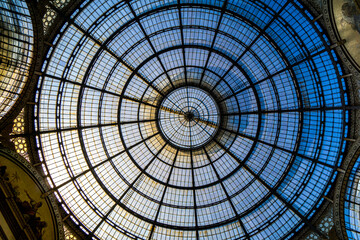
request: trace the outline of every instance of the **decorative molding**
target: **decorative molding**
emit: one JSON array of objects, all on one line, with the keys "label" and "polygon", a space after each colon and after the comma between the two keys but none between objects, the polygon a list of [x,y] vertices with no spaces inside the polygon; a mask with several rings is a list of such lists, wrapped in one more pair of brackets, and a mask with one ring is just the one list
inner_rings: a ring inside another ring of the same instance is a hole
[{"label": "decorative molding", "polygon": [[[16,153],[6,148],[0,147],[0,155],[12,161],[19,166],[33,178],[37,184],[39,189],[42,193],[49,191],[49,187],[48,186],[45,182],[43,178],[37,170],[26,160],[23,157]],[[63,224],[60,212],[57,205],[57,201],[55,197],[56,196],[50,195],[43,200],[47,200],[51,207],[54,215],[56,223],[54,221],[54,226],[55,224],[58,231],[57,232],[58,240],[65,240],[63,228]]]}]

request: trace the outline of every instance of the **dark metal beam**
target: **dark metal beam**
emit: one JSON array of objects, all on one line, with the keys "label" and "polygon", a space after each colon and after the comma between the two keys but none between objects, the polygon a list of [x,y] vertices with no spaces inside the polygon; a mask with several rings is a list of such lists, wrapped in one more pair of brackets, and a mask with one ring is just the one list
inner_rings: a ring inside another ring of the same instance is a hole
[{"label": "dark metal beam", "polygon": [[115,208],[127,194],[138,182],[138,181],[143,175],[143,174],[146,170],[152,163],[157,157],[160,152],[165,148],[166,144],[165,143],[162,147],[143,169],[141,170],[139,174],[127,188],[118,199],[115,203],[109,210],[102,218],[101,220],[93,230],[91,235],[95,234],[94,233],[98,228],[106,219]]},{"label": "dark metal beam", "polygon": [[182,20],[181,5],[180,0],[177,0],[177,4],[179,20],[180,29],[181,39],[181,43],[183,47],[181,48],[182,50],[183,60],[184,66],[183,64],[184,70],[185,81],[186,85],[188,85],[187,68],[186,58],[185,49],[184,44],[185,46],[184,30],[183,32],[184,26],[183,28]]},{"label": "dark metal beam", "polygon": [[153,225],[150,232],[149,237],[148,239],[151,240],[155,229],[158,217],[160,213],[161,205],[162,207],[163,202],[166,192],[167,188],[168,188],[171,177],[176,161],[176,159],[178,155],[179,150],[177,150],[172,164],[170,170],[165,186],[162,196],[160,201],[159,206],[157,210]]},{"label": "dark metal beam", "polygon": [[[140,20],[140,19],[134,10],[130,3],[130,1],[126,0],[127,5],[132,13],[141,30],[145,37],[145,38],[149,44],[153,52],[155,53],[157,52],[149,37],[144,28]],[[158,61],[159,61],[161,68],[162,66],[163,71],[166,75],[168,79],[168,80],[174,89],[174,86],[170,77],[162,61],[159,56],[160,55],[155,54]]]},{"label": "dark metal beam", "polygon": [[221,10],[221,12],[218,23],[217,24],[214,35],[210,49],[207,59],[205,64],[204,69],[200,78],[199,85],[200,87],[203,80],[205,73],[205,71],[209,63],[210,58],[212,53],[212,50],[214,47],[218,33],[219,33],[219,29],[224,15],[225,14],[228,1],[229,0],[224,0]]},{"label": "dark metal beam", "polygon": [[246,239],[250,239],[250,236],[247,231],[236,209],[234,204],[231,199],[230,195],[229,195],[225,186],[222,180],[221,179],[219,174],[211,159],[211,158],[206,150],[205,146],[203,149],[209,162],[218,179],[223,190],[226,196],[227,200],[231,206],[232,209],[235,215],[243,230],[246,237]]},{"label": "dark metal beam", "polygon": [[282,147],[276,145],[271,143],[266,142],[257,138],[244,134],[228,129],[220,127],[220,129],[241,137],[246,138],[255,142],[259,142],[260,143],[271,147],[285,152],[293,155],[298,156],[305,159],[315,163],[318,164],[320,164],[332,169],[336,169],[336,166],[333,166],[329,164],[321,162],[315,159],[309,157],[305,155],[301,154],[296,151],[292,151]]},{"label": "dark metal beam", "polygon": [[296,112],[301,113],[315,111],[319,111],[323,112],[335,110],[359,110],[360,106],[336,106],[332,107],[328,106],[322,106],[324,107],[305,108],[285,109],[267,110],[263,110],[257,111],[228,113],[223,114],[223,116],[250,115],[255,114],[253,115],[264,114],[272,114],[276,113],[280,114],[283,113]]},{"label": "dark metal beam", "polygon": [[[326,236],[304,216],[292,205],[285,200],[274,188],[269,185],[257,174],[252,170],[245,164],[243,164],[242,165],[242,161],[237,158],[234,154],[229,151],[227,151],[234,159],[240,163],[241,163],[243,168],[247,171],[257,180],[272,194],[277,198],[289,209],[296,215],[309,227],[316,233],[320,236],[325,239],[327,239],[327,236]],[[219,143],[218,143],[226,152],[227,148],[226,147]]]},{"label": "dark metal beam", "polygon": [[[94,169],[102,165],[107,162],[111,161],[114,158],[126,152],[126,150],[122,150],[122,151],[109,158],[104,160],[97,164],[92,166],[88,169],[82,172],[75,176],[71,177],[70,178],[70,179],[58,185],[51,189],[47,192],[42,195],[46,196],[56,191],[62,187],[74,181],[78,178],[82,176],[91,171],[92,173]],[[145,141],[146,141],[155,136],[159,134],[157,133],[153,135],[152,135],[145,139],[129,147],[129,149],[135,147]]]},{"label": "dark metal beam", "polygon": [[160,108],[158,107],[160,106],[154,105],[148,102],[135,97],[128,96],[123,94],[120,99],[122,101],[124,99],[136,102],[142,104],[156,108]]},{"label": "dark metal beam", "polygon": [[[263,29],[260,30],[259,33],[246,48],[242,53],[235,61],[236,62],[240,61],[243,56],[247,53],[260,37],[263,36],[263,35],[268,27],[277,19],[282,11],[286,8],[289,3],[289,1],[287,1],[281,8],[278,12],[276,12],[274,16],[272,18]],[[231,69],[236,66],[233,64],[225,73],[219,81],[214,85],[212,90],[214,90],[220,83],[224,78],[231,70]]]},{"label": "dark metal beam", "polygon": [[121,95],[117,93],[113,92],[103,89],[88,85],[84,83],[81,83],[69,80],[63,77],[59,77],[55,76],[45,73],[42,75],[45,77],[49,77],[60,81],[66,83],[75,84],[73,85],[79,86],[85,88],[91,89],[97,91],[108,94],[118,97],[122,96]]},{"label": "dark metal beam", "polygon": [[242,166],[252,175],[264,186],[289,209],[296,215],[311,229],[317,234],[324,239],[329,239],[327,238],[329,237],[324,234],[313,224],[304,216],[291,204],[285,199],[275,190],[270,186],[261,178],[248,167],[246,165]]},{"label": "dark metal beam", "polygon": [[[134,71],[134,68],[127,63],[121,56],[119,56],[115,53],[109,48],[107,47],[106,43],[104,43],[100,41],[93,36],[86,30],[84,29],[79,25],[72,19],[64,15],[61,10],[60,10],[55,7],[50,3],[49,4],[49,5],[53,10],[57,12],[57,14],[66,20],[80,31],[86,37],[90,39],[97,44],[100,48],[100,49],[105,51],[108,53],[124,66],[131,72],[132,72],[138,77],[153,88],[156,91],[161,95],[163,96],[163,94],[160,90],[155,87],[157,86],[153,86],[151,82],[146,79],[146,78],[136,71]],[[99,51],[98,51],[92,60],[92,62],[89,66],[84,77],[83,83],[85,83],[89,73],[89,71],[92,67],[94,62],[98,57],[99,55]]]},{"label": "dark metal beam", "polygon": [[192,141],[192,137],[191,124],[189,120],[188,125],[189,123],[189,129],[190,147],[190,159],[192,180],[193,194],[194,212],[195,223],[196,235],[196,239],[198,240],[199,238],[199,228],[197,212],[197,206],[196,193],[195,186],[196,186],[195,182],[194,163],[193,156]]},{"label": "dark metal beam", "polygon": [[11,137],[26,137],[34,135],[47,134],[52,133],[56,133],[69,131],[80,130],[95,128],[100,128],[104,127],[122,125],[140,123],[157,121],[159,119],[145,119],[143,120],[126,121],[111,123],[106,123],[93,125],[83,126],[76,126],[67,128],[48,130],[41,131],[36,131],[31,133],[25,134],[21,134],[11,135]]},{"label": "dark metal beam", "polygon": [[[257,108],[260,110],[250,113],[251,112],[241,113],[230,113],[233,114],[253,114],[257,114],[259,115],[269,113],[271,112],[264,110],[259,109],[261,108]],[[295,110],[290,111],[289,109],[287,110],[273,110],[275,111],[279,111],[275,113],[282,113],[287,111],[291,112],[300,110],[301,115],[305,110],[301,105],[300,108]],[[258,125],[258,129],[257,136],[253,139],[256,139],[252,141],[255,141],[262,142],[258,140],[259,128],[260,124]],[[182,44],[183,54],[185,47],[184,42],[182,42]],[[253,88],[255,84],[258,84],[258,82],[257,82],[253,85],[249,87],[248,88],[248,89]],[[292,155],[293,154],[298,155],[295,151],[293,152],[290,151]],[[184,64],[185,68],[185,77],[186,75],[186,63]],[[159,58],[159,57],[158,53],[155,52],[156,57]],[[290,70],[291,70],[291,66],[289,69],[284,69],[281,71]],[[178,4],[179,9],[181,8],[180,3],[179,1]],[[248,46],[248,50],[246,51],[251,51],[250,46]],[[103,95],[105,89],[101,89]],[[268,75],[267,79],[271,79],[270,75],[269,77]],[[126,97],[127,96],[123,96],[124,100]],[[344,110],[344,107],[341,108],[339,108]],[[215,40],[215,36],[213,40],[214,42]],[[169,74],[166,72],[165,70],[165,74]],[[261,80],[263,81],[267,80],[265,79]],[[83,87],[86,85],[82,85],[80,85]],[[238,94],[236,93],[231,96]],[[277,191],[272,188],[275,192]],[[185,55],[184,57],[184,62],[185,60]],[[205,68],[203,72],[204,74],[205,70]],[[259,116],[259,120],[260,118],[262,116]],[[260,33],[258,37],[261,35]],[[211,46],[211,50],[212,52],[212,48]],[[319,162],[319,164],[323,164],[321,163]],[[194,189],[195,189],[194,185],[193,188]],[[234,66],[233,64],[232,68]],[[210,52],[209,55],[210,57]],[[154,81],[150,82],[151,83]],[[355,108],[358,109],[360,108]],[[243,54],[245,54],[244,52]],[[83,83],[85,84],[85,82]],[[171,81],[170,83],[172,83]],[[243,91],[242,89],[241,91]],[[301,102],[300,104],[302,104]],[[236,132],[235,130],[234,132]],[[179,11],[180,13],[180,10]],[[181,13],[180,14],[181,16]],[[219,22],[220,24],[220,21]],[[218,31],[218,28],[217,29]],[[149,40],[149,37],[148,38]],[[183,37],[182,38],[183,40]],[[254,41],[255,43],[255,40]],[[186,78],[187,80],[187,77]],[[141,103],[141,100],[140,101]],[[192,154],[192,151],[191,152]],[[167,185],[166,186],[167,188]],[[165,195],[165,192],[164,193]]]},{"label": "dark metal beam", "polygon": [[[292,64],[290,64],[286,67],[258,81],[253,84],[256,85],[257,85],[266,81],[282,73],[287,71],[291,71],[293,67],[294,67],[307,61],[327,51],[326,50],[326,49],[319,51],[311,55],[309,55],[305,58]],[[248,86],[246,87],[241,89],[237,91],[232,95],[230,95],[221,100],[221,102],[226,100],[234,96],[251,88],[252,87]]]}]

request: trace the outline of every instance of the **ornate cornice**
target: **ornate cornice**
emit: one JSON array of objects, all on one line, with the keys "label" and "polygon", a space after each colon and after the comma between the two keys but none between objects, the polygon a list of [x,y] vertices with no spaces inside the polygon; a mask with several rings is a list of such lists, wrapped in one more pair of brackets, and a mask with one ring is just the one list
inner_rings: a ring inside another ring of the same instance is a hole
[{"label": "ornate cornice", "polygon": [[[16,153],[6,148],[0,147],[0,155],[11,161],[20,167],[30,176],[31,176],[34,181],[37,185],[38,189],[43,193],[49,191],[49,187],[45,182],[43,178],[35,168],[27,161],[23,157]],[[52,209],[55,220],[54,224],[57,229],[57,234],[58,240],[63,240],[65,239],[64,235],[62,218],[59,210],[55,196],[50,195],[43,199],[48,202]]]}]

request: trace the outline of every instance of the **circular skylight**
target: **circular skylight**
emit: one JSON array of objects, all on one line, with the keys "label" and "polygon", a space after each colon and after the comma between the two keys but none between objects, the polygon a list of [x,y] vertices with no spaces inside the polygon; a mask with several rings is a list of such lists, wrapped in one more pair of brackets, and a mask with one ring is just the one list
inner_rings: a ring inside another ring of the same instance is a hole
[{"label": "circular skylight", "polygon": [[311,224],[311,218],[320,206],[333,181],[334,171],[341,159],[342,139],[346,134],[344,105],[346,100],[335,55],[329,47],[328,40],[307,10],[296,1],[85,1],[58,33],[43,68],[44,73],[40,81],[35,110],[36,137],[40,158],[44,163],[44,170],[63,207],[86,234],[98,239],[284,239],[289,238],[305,226],[318,234],[323,234]]},{"label": "circular skylight", "polygon": [[175,145],[175,147],[189,149],[194,149],[204,145],[210,141],[217,131],[219,124],[220,114],[215,100],[207,93],[199,88],[191,87],[185,87],[175,90],[165,97],[159,108],[158,119],[160,131],[164,136],[167,141]]}]

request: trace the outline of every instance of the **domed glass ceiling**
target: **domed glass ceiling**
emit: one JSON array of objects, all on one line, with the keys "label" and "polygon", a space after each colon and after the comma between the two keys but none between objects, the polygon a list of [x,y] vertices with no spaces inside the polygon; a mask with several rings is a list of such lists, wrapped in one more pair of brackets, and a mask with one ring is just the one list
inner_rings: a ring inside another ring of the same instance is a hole
[{"label": "domed glass ceiling", "polygon": [[344,209],[345,221],[345,228],[349,239],[360,239],[360,156],[355,163],[355,164],[351,170],[349,178],[345,195]]},{"label": "domed glass ceiling", "polygon": [[0,118],[1,120],[15,103],[24,88],[29,72],[33,52],[33,35],[32,24],[29,11],[25,2],[26,1],[20,1],[0,0],[0,7],[1,11],[0,18]]},{"label": "domed glass ceiling", "polygon": [[304,226],[322,235],[309,221],[322,202],[334,178],[334,170],[341,160],[342,139],[346,131],[346,97],[335,55],[329,47],[328,40],[307,10],[297,1],[143,1],[85,1],[62,28],[55,39],[43,67],[44,73],[39,82],[35,111],[36,136],[40,157],[50,184],[54,187],[64,209],[71,214],[71,219],[92,237],[102,239],[236,239],[289,239]]},{"label": "domed glass ceiling", "polygon": [[168,95],[159,106],[158,115],[159,132],[163,134],[166,141],[175,145],[175,148],[193,149],[198,148],[210,141],[218,129],[220,115],[215,100],[204,91],[198,88],[187,86],[175,90]]}]

